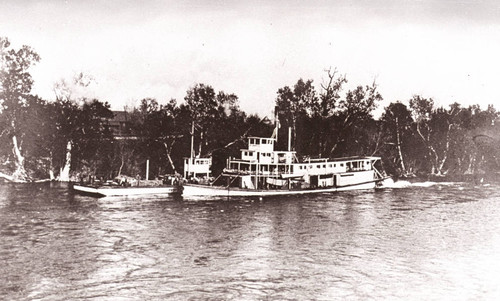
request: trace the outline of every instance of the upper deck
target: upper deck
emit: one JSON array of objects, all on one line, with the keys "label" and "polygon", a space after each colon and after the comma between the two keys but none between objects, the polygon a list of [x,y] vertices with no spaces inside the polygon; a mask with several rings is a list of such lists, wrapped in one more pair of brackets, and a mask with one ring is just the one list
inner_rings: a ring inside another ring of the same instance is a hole
[{"label": "upper deck", "polygon": [[241,157],[238,159],[230,158],[228,162],[228,169],[238,172],[250,173],[255,172],[262,174],[322,175],[355,171],[361,171],[372,170],[374,162],[380,159],[379,157],[361,156],[337,158],[332,159],[324,158],[310,158],[300,161],[297,159],[295,151],[275,151],[274,146],[275,138],[248,137],[248,149],[241,149]]}]

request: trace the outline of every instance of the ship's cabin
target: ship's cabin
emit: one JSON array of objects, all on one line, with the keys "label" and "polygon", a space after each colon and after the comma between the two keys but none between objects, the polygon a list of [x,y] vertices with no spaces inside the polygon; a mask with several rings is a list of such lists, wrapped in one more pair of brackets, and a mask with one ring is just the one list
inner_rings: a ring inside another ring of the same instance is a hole
[{"label": "ship's cabin", "polygon": [[274,146],[275,138],[249,137],[248,140],[248,149],[241,149],[241,161],[246,161],[254,163],[265,164],[292,164],[295,158],[295,151],[274,151]]},{"label": "ship's cabin", "polygon": [[274,145],[275,139],[273,138],[252,137],[251,137],[249,137],[248,140],[248,150],[252,151],[263,152],[273,152],[274,150]]},{"label": "ship's cabin", "polygon": [[184,158],[184,179],[197,178],[205,178],[203,177],[209,178],[211,173],[212,158],[197,158],[195,157],[191,158]]}]

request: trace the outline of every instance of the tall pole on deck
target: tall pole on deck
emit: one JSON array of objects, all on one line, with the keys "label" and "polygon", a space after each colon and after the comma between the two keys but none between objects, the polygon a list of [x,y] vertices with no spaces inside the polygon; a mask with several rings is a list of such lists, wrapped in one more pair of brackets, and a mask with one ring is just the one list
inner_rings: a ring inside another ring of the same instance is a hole
[{"label": "tall pole on deck", "polygon": [[149,180],[149,160],[150,159],[146,160],[146,180]]},{"label": "tall pole on deck", "polygon": [[291,142],[292,128],[290,127],[288,127],[288,151],[291,151]]},{"label": "tall pole on deck", "polygon": [[275,123],[274,136],[277,145],[278,141],[278,133],[280,125],[279,122],[278,110],[278,106],[275,106]]},{"label": "tall pole on deck", "polygon": [[194,120],[192,121],[191,134],[191,145],[190,160],[191,158],[190,163],[191,165],[192,161],[192,160],[194,156]]},{"label": "tall pole on deck", "polygon": [[255,189],[258,189],[258,177],[259,165],[257,161],[256,165],[255,180]]}]

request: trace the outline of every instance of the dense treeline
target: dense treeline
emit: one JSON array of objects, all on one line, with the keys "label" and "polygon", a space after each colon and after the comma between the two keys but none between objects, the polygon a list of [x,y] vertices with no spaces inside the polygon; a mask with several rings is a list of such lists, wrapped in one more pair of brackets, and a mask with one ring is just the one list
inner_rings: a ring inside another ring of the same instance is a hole
[{"label": "dense treeline", "polygon": [[[56,86],[67,93],[56,93],[54,100],[45,100],[31,94],[33,81],[28,69],[40,60],[38,54],[28,46],[13,50],[7,38],[0,38],[0,105],[0,176],[9,180],[20,181],[51,178],[65,181],[89,174],[111,177],[119,175],[145,175],[145,160],[149,160],[151,177],[169,173],[182,173],[183,159],[192,153],[196,156],[212,156],[214,175],[221,171],[228,156],[239,156],[239,150],[245,147],[245,136],[274,136],[275,120],[248,115],[238,107],[238,96],[219,91],[206,84],[196,84],[188,89],[182,103],[173,99],[163,106],[156,99],[146,98],[141,101],[139,107],[128,110],[130,134],[127,138],[113,136],[108,123],[114,117],[108,103],[96,99],[74,98],[69,87],[63,81]],[[316,88],[311,80],[298,80],[296,84],[278,89],[275,101],[278,126],[278,147],[282,149],[293,148],[300,157],[332,157],[362,155],[382,156],[385,171],[398,176],[425,175],[459,175],[491,172],[497,169],[495,139],[497,112],[491,105],[485,111],[478,106],[463,107],[456,103],[447,108],[437,107],[432,99],[417,95],[408,100],[408,105],[398,101],[389,104],[377,120],[371,115],[383,99],[375,83],[346,90],[347,78],[335,70],[328,70],[325,75],[326,80]],[[83,83],[81,74],[73,80],[76,85]]]}]

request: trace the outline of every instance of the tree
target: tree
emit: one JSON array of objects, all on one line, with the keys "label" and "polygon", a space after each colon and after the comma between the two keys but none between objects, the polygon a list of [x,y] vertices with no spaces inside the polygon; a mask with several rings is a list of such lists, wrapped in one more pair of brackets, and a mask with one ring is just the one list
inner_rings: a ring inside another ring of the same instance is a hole
[{"label": "tree", "polygon": [[[194,127],[193,129],[199,133],[199,135],[190,134],[195,136],[195,142],[198,146],[198,155],[203,155],[209,152],[207,150],[219,148],[230,140],[233,135],[228,135],[228,131],[232,128],[225,128],[219,133],[216,128],[225,122],[226,118],[235,117],[239,111],[238,106],[238,99],[236,95],[232,94],[227,94],[221,91],[216,94],[215,90],[211,86],[203,84],[197,84],[188,90],[184,99],[186,103],[187,108],[191,113],[191,120]],[[225,131],[227,135],[218,136]]]},{"label": "tree", "polygon": [[[69,81],[62,79],[54,84],[53,88],[56,99],[52,105],[55,126],[53,137],[52,165],[54,170],[51,171],[51,179],[55,178],[54,174],[58,171],[57,180],[62,181],[69,181],[72,167],[80,165],[74,161],[74,149],[82,149],[90,141],[96,139],[101,139],[95,130],[100,127],[104,131],[104,120],[112,115],[109,109],[109,105],[102,103],[95,99],[90,100],[84,96],[89,85],[94,81],[93,77],[80,71],[74,75]],[[98,115],[93,119],[89,116],[85,116],[87,110],[96,110],[92,113],[102,114],[102,116]],[[88,122],[97,123],[97,127],[85,132],[87,126],[92,127],[92,124],[85,125],[80,122]],[[103,151],[104,145],[97,150]],[[90,137],[90,135],[96,134],[96,137]],[[75,139],[88,139],[81,141]],[[107,110],[102,108],[107,106]],[[85,133],[83,136],[82,131]]]},{"label": "tree", "polygon": [[33,81],[28,69],[39,61],[40,57],[34,50],[29,47],[24,45],[18,50],[10,48],[10,43],[8,39],[0,37],[0,80],[1,84],[0,97],[2,115],[4,127],[1,134],[9,136],[12,144],[12,149],[14,156],[14,171],[11,178],[16,181],[24,181],[28,179],[25,167],[25,158],[23,152],[23,142],[21,129],[21,125],[23,121],[23,116],[32,87]]},{"label": "tree", "polygon": [[110,145],[112,138],[107,121],[113,117],[109,104],[101,102],[96,99],[89,100],[84,98],[78,101],[83,105],[79,105],[72,101],[57,101],[52,104],[55,130],[53,132],[52,163],[54,169],[59,169],[59,180],[64,181],[69,180],[70,171],[78,172],[95,175],[99,173],[106,174],[110,168],[110,157],[108,152],[111,152]]},{"label": "tree", "polygon": [[[292,89],[287,86],[279,89],[277,93],[276,104],[278,112],[279,122],[284,125],[285,125],[284,130],[291,126],[292,134],[291,140],[289,143],[293,149],[297,149],[297,135],[301,139],[303,135],[298,135],[297,125],[299,121],[303,121],[307,116],[312,116],[318,109],[318,100],[312,80],[303,81],[303,79],[299,79]],[[300,148],[297,151],[302,152]],[[298,140],[303,142],[303,139]],[[302,132],[303,127],[301,129]]]},{"label": "tree", "polygon": [[176,165],[180,162],[172,158],[173,147],[178,142],[179,138],[183,137],[186,133],[181,132],[179,127],[176,124],[176,117],[180,112],[175,99],[171,99],[166,105],[159,105],[155,99],[147,98],[142,100],[139,109],[136,113],[135,123],[136,131],[140,134],[141,150],[137,153],[142,157],[141,161],[150,160],[152,166],[151,170],[158,170],[159,173],[164,165],[170,167],[169,172],[176,173],[177,171]]},{"label": "tree", "polygon": [[410,106],[416,122],[416,130],[427,151],[431,174],[440,176],[448,173],[446,166],[449,157],[453,131],[459,130],[460,125],[456,117],[462,110],[458,104],[451,104],[450,109],[440,108],[434,108],[434,102],[431,97],[429,100],[416,94],[410,101]]},{"label": "tree", "polygon": [[346,140],[348,130],[357,124],[371,118],[371,114],[378,104],[383,98],[377,90],[377,86],[375,82],[370,86],[358,86],[356,89],[348,91],[344,99],[341,99],[338,104],[338,109],[333,118],[333,131],[336,133],[330,150],[329,155],[333,155],[341,142]]},{"label": "tree", "polygon": [[[203,146],[207,146],[208,142],[207,137],[209,125],[217,119],[218,105],[215,96],[216,95],[214,89],[210,86],[203,84],[197,84],[188,90],[184,99],[191,113],[191,117],[193,124],[193,132],[195,126],[199,131],[198,154],[201,155]],[[190,134],[194,136],[194,132]]]},{"label": "tree", "polygon": [[413,146],[417,146],[411,142],[413,121],[410,110],[402,103],[398,101],[390,104],[386,107],[381,119],[386,137],[386,145],[395,146],[396,152],[394,156],[389,150],[388,154],[391,160],[397,167],[399,169],[398,174],[406,176],[412,175],[414,172],[415,163],[410,152]]},{"label": "tree", "polygon": [[330,129],[334,126],[332,124],[339,101],[341,97],[340,93],[347,82],[346,75],[339,75],[337,70],[332,71],[330,70],[326,70],[328,78],[326,82],[321,84],[322,90],[319,97],[320,101],[319,106],[316,106],[316,111],[314,115],[316,126],[313,126],[318,137],[318,152],[319,158],[328,153],[327,146],[329,137],[331,133]]}]

